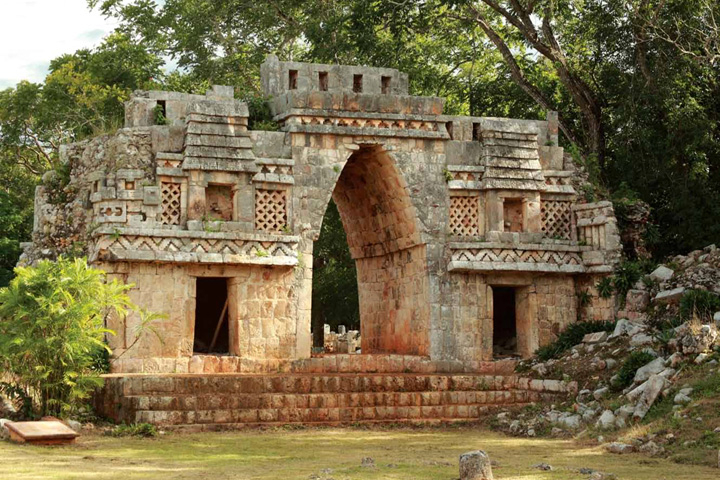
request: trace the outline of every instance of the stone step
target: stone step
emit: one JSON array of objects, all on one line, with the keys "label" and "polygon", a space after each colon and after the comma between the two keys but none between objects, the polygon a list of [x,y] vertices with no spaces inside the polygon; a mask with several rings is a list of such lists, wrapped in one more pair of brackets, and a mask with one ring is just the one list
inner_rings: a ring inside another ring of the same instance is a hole
[{"label": "stone step", "polygon": [[364,392],[401,392],[491,390],[520,390],[560,392],[577,387],[572,384],[567,384],[554,380],[533,380],[512,375],[449,374],[298,374],[281,374],[252,375],[236,374],[167,374],[157,375],[147,374],[109,375],[105,377],[108,384],[114,388],[120,388],[120,392],[125,396],[148,394],[201,394],[205,391],[214,395],[248,393],[256,394],[267,393],[341,393]]},{"label": "stone step", "polygon": [[554,380],[532,380],[511,375],[391,373],[355,374],[349,373],[278,373],[274,374],[118,374],[105,376],[105,386],[95,401],[99,412],[119,422],[147,422],[162,425],[283,423],[312,423],[316,422],[345,423],[372,421],[403,422],[408,421],[473,420],[490,408],[508,405],[521,405],[541,401],[555,401],[578,388],[574,383],[567,384]]},{"label": "stone step", "polygon": [[136,410],[203,410],[226,409],[315,408],[395,406],[424,406],[477,404],[486,405],[524,403],[539,401],[548,393],[523,390],[483,391],[459,391],[383,392],[341,393],[275,393],[205,394],[196,395],[190,394],[141,395],[126,396],[123,400],[129,408]]},{"label": "stone step", "polygon": [[[186,425],[194,424],[199,425],[217,424],[236,425],[309,424],[371,422],[443,421],[472,421],[493,410],[499,409],[507,404],[474,404],[459,405],[407,406],[342,407],[328,408],[311,408],[243,409],[239,410],[223,409],[185,411],[181,410],[137,410],[123,421],[139,423],[150,423],[163,426]],[[527,403],[511,404],[517,406],[527,405]]]}]

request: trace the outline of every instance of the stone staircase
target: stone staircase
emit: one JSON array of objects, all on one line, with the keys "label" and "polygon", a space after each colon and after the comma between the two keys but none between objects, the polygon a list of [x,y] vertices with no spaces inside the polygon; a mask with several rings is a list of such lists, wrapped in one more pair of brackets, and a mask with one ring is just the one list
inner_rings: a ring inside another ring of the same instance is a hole
[{"label": "stone staircase", "polygon": [[338,424],[376,422],[414,422],[471,421],[495,407],[526,404],[539,401],[554,401],[577,389],[574,383],[567,384],[553,380],[532,380],[511,375],[386,373],[365,374],[337,373],[323,374],[284,373],[259,375],[229,374],[179,374],[107,375],[105,387],[95,401],[100,413],[118,422],[135,423],[146,422],[174,429],[212,430],[259,425],[307,424]]}]

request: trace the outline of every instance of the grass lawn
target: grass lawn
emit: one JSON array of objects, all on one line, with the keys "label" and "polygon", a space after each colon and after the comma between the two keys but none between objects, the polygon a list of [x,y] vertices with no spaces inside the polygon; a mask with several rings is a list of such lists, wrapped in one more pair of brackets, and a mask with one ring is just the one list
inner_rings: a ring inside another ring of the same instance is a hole
[{"label": "grass lawn", "polygon": [[[109,437],[97,435],[83,435],[76,445],[61,447],[33,447],[0,442],[0,477],[9,480],[32,479],[205,479],[331,479],[447,479],[458,479],[458,455],[469,450],[484,449],[499,465],[493,470],[497,479],[531,480],[540,479],[574,480],[588,477],[577,472],[580,467],[615,473],[619,480],[717,480],[720,476],[717,468],[683,465],[633,454],[621,456],[604,453],[599,447],[582,446],[570,440],[513,438],[477,428],[462,427],[456,428],[398,429],[319,429],[250,431],[192,434],[168,434],[150,439]],[[530,467],[539,463],[548,463],[555,468],[546,473]],[[376,468],[361,467],[362,457],[373,457]]]}]

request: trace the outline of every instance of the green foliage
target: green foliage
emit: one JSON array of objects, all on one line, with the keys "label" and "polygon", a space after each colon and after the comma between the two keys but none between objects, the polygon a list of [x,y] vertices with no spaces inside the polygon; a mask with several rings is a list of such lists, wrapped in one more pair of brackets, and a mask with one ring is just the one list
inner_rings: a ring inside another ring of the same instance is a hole
[{"label": "green foliage", "polygon": [[720,311],[720,296],[711,292],[704,290],[691,289],[686,291],[680,301],[679,308],[679,314],[682,319],[687,320],[697,316],[703,322],[711,321],[715,311]]},{"label": "green foliage", "polygon": [[158,435],[158,431],[154,425],[147,423],[125,424],[118,425],[108,432],[108,435],[114,437],[137,437],[150,438]]},{"label": "green foliage", "polygon": [[643,366],[652,361],[655,357],[647,351],[633,351],[626,357],[616,375],[616,379],[611,385],[611,389],[614,391],[620,391],[632,384],[636,371]]},{"label": "green foliage", "polygon": [[446,182],[448,182],[452,181],[454,177],[452,173],[446,168],[444,168],[442,172],[444,176]]},{"label": "green foliage", "polygon": [[46,187],[49,201],[52,204],[66,204],[69,198],[66,188],[70,182],[71,170],[70,164],[59,162],[54,165],[46,179],[44,186]]},{"label": "green foliage", "polygon": [[624,299],[627,293],[641,277],[643,273],[641,265],[637,262],[627,261],[622,261],[615,269],[612,280],[614,289],[621,299]]},{"label": "green foliage", "polygon": [[13,276],[13,269],[21,253],[20,242],[27,241],[30,237],[33,219],[33,195],[36,183],[37,177],[29,173],[3,154],[0,147],[0,287],[6,286]]},{"label": "green foliage", "polygon": [[168,119],[166,118],[164,109],[162,105],[159,104],[154,107],[153,111],[154,117],[154,123],[157,125],[168,125],[169,123]]},{"label": "green foliage", "polygon": [[30,418],[33,414],[33,402],[31,397],[26,393],[24,389],[14,383],[0,382],[0,393],[16,406],[16,410],[18,411],[20,418]]},{"label": "green foliage", "polygon": [[613,281],[611,277],[604,277],[600,279],[596,285],[596,287],[598,294],[601,298],[606,299],[610,298],[614,292]]},{"label": "green foliage", "polygon": [[607,321],[589,321],[585,322],[578,322],[568,325],[566,329],[560,333],[555,341],[538,349],[535,353],[538,358],[542,361],[546,361],[553,358],[557,358],[568,350],[582,342],[583,337],[587,334],[603,331],[613,332],[615,326],[615,322]]},{"label": "green foliage", "polygon": [[56,262],[42,261],[35,267],[20,267],[15,269],[16,276],[7,288],[0,289],[0,370],[9,375],[11,384],[23,390],[34,401],[34,411],[39,415],[65,415],[73,412],[102,382],[98,375],[98,349],[109,350],[104,341],[106,335],[113,333],[104,327],[107,316],[113,314],[124,315],[132,305],[126,292],[130,287],[114,281],[106,282],[102,271],[90,268],[83,258],[72,260],[61,258]]},{"label": "green foliage", "polygon": [[279,130],[279,124],[273,120],[273,116],[269,104],[270,98],[261,96],[249,96],[244,99],[248,106],[249,113],[249,117],[248,121],[250,130],[258,130],[275,131]]},{"label": "green foliage", "polygon": [[720,372],[710,372],[693,385],[694,390],[692,395],[707,398],[717,397],[720,393]]},{"label": "green foliage", "polygon": [[577,293],[578,301],[581,308],[583,308],[589,306],[592,302],[592,296],[589,292],[588,290],[584,290]]},{"label": "green foliage", "polygon": [[313,267],[312,316],[313,329],[322,329],[324,323],[330,324],[334,328],[341,324],[346,326],[350,329],[358,329],[360,325],[357,280],[355,263],[350,254],[340,216],[335,203],[330,201],[322,224],[320,236],[314,245]]}]

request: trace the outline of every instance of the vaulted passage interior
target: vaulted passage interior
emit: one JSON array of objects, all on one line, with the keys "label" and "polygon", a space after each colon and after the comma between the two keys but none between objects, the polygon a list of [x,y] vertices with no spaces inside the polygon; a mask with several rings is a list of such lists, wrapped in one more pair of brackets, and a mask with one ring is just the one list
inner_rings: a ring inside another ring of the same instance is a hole
[{"label": "vaulted passage interior", "polygon": [[356,263],[358,282],[358,292],[363,353],[394,353],[414,355],[425,355],[429,353],[429,295],[425,244],[421,243],[415,212],[404,182],[390,156],[379,147],[363,147],[353,154],[346,164],[335,187],[332,197],[338,209],[346,235],[351,254]]}]

